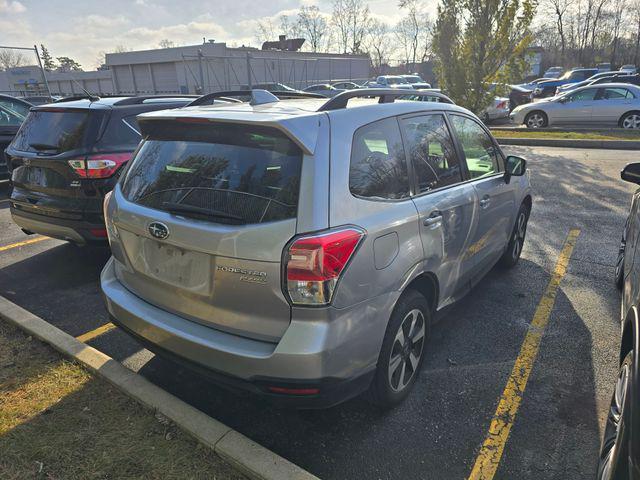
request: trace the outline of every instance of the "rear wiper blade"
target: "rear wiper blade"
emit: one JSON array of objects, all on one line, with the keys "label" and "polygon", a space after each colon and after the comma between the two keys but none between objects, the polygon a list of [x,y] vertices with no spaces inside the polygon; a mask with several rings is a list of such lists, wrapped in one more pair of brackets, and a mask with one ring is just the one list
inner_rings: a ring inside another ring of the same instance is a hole
[{"label": "rear wiper blade", "polygon": [[39,151],[59,151],[59,146],[55,145],[40,143],[29,143],[29,146]]},{"label": "rear wiper blade", "polygon": [[170,202],[163,202],[161,207],[172,213],[181,213],[186,214],[191,213],[204,215],[212,217],[223,218],[238,220],[244,220],[242,217],[221,211],[204,208],[185,204]]}]

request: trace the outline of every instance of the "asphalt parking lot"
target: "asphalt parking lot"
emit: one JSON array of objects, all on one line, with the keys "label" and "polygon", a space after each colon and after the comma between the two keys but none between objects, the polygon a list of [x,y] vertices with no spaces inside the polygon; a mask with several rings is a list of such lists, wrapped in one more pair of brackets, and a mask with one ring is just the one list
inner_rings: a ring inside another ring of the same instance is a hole
[{"label": "asphalt parking lot", "polygon": [[[509,272],[493,270],[468,297],[446,311],[433,331],[421,376],[408,400],[392,412],[379,412],[360,397],[326,411],[295,411],[279,409],[250,396],[227,391],[170,362],[155,357],[121,331],[104,329],[84,337],[88,342],[184,400],[295,463],[324,479],[461,479],[470,474],[523,341],[571,228],[580,230],[566,274],[561,283],[513,426],[494,479],[581,479],[594,477],[602,428],[617,370],[619,295],[612,281],[615,258],[633,187],[619,180],[619,170],[635,158],[634,152],[624,151],[510,147],[509,151],[528,158],[535,195],[526,244],[520,264]],[[109,255],[107,248],[80,248],[55,240],[25,235],[11,222],[7,200],[0,203],[0,294],[74,336],[86,335],[109,322],[100,295],[98,275]],[[6,198],[6,186],[0,193]]]}]

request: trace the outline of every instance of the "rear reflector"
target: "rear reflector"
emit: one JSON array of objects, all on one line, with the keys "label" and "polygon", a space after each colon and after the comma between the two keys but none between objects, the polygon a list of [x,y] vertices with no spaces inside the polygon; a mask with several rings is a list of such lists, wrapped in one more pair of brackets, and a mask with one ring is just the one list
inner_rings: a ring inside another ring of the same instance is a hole
[{"label": "rear reflector", "polygon": [[77,175],[83,178],[106,178],[110,177],[124,164],[131,158],[132,153],[115,153],[111,154],[102,154],[90,155],[83,159],[77,159],[69,160],[68,163]]},{"label": "rear reflector", "polygon": [[107,230],[105,229],[90,229],[90,233],[95,237],[103,238],[107,238]]},{"label": "rear reflector", "polygon": [[301,237],[294,241],[288,248],[286,265],[287,285],[289,297],[294,304],[309,305],[324,305],[330,303],[335,287],[341,275],[356,249],[364,236],[364,231],[357,228],[352,227],[317,235]]},{"label": "rear reflector", "polygon": [[288,388],[271,386],[267,389],[273,393],[283,394],[290,395],[317,395],[321,391],[317,388]]}]

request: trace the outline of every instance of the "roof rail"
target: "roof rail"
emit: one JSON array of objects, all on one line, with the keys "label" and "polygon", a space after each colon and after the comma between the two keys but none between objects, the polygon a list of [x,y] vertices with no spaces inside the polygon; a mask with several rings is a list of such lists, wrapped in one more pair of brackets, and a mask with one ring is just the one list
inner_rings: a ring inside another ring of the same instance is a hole
[{"label": "roof rail", "polygon": [[102,98],[98,96],[78,95],[77,96],[65,97],[55,100],[54,99],[52,103],[61,103],[79,100],[87,100],[96,101]]},{"label": "roof rail", "polygon": [[143,95],[133,96],[127,97],[114,103],[114,105],[121,106],[143,104],[146,100],[161,99],[169,99],[182,98],[187,99],[194,98],[198,98],[198,95],[180,94],[167,94],[165,95]]},{"label": "roof rail", "polygon": [[364,98],[379,97],[379,103],[392,103],[398,98],[406,96],[415,96],[434,97],[438,98],[441,103],[455,104],[450,98],[438,91],[426,89],[405,89],[371,88],[363,88],[361,89],[348,90],[338,94],[322,105],[318,111],[328,111],[346,108],[349,100],[353,98]]},{"label": "roof rail", "polygon": [[244,97],[252,99],[253,104],[265,103],[265,101],[255,102],[256,96],[255,92],[265,92],[270,94],[277,99],[312,98],[326,98],[324,96],[308,92],[273,91],[269,92],[265,90],[253,89],[255,90],[235,90],[216,92],[203,95],[186,106],[192,106],[211,105],[214,100],[218,99],[226,101],[243,103],[243,102],[232,97]]}]

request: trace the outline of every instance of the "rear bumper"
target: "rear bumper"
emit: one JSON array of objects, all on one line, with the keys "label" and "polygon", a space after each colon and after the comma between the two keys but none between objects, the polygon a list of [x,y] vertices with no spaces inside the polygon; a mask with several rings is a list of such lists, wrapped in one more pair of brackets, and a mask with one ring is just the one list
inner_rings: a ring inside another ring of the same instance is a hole
[{"label": "rear bumper", "polygon": [[[346,309],[313,309],[314,319],[293,320],[284,335],[277,344],[243,337],[201,325],[151,305],[126,289],[116,277],[113,257],[105,267],[101,275],[101,285],[106,305],[113,322],[137,339],[150,350],[171,358],[201,373],[217,382],[265,396],[271,400],[300,408],[327,408],[357,395],[367,388],[373,376],[384,331],[377,335],[374,331],[369,335],[367,347],[363,348],[361,332],[349,333],[348,327],[359,320],[358,316],[369,310],[361,305]],[[301,395],[277,394],[270,391],[268,387],[318,389],[317,393]],[[368,303],[367,307],[378,307]]]},{"label": "rear bumper", "polygon": [[46,236],[76,243],[82,245],[90,243],[105,243],[108,238],[94,234],[98,231],[103,231],[105,228],[104,224],[96,224],[83,221],[62,219],[48,216],[35,214],[21,211],[12,205],[10,209],[13,221],[24,230]]}]

